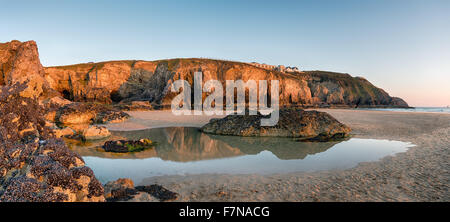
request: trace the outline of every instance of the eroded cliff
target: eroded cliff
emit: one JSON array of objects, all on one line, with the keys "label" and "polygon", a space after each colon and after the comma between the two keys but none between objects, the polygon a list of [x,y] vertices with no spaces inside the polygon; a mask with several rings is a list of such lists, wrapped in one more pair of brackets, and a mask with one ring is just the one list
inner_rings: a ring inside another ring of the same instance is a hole
[{"label": "eroded cliff", "polygon": [[360,77],[353,77],[348,74],[318,71],[310,71],[295,73],[285,73],[259,68],[246,63],[206,59],[169,59],[171,60],[147,61],[116,61],[45,68],[45,78],[52,88],[62,93],[66,98],[77,101],[96,101],[100,102],[146,100],[158,106],[166,107],[170,105],[171,100],[176,94],[170,92],[170,84],[175,80],[184,79],[193,85],[193,76],[196,71],[203,71],[203,82],[213,79],[219,80],[225,85],[225,80],[280,80],[280,105],[294,105],[306,107],[328,106],[359,107],[408,107],[407,103],[399,98],[392,97],[383,90],[373,85],[365,79]]},{"label": "eroded cliff", "polygon": [[[28,97],[51,98],[59,93],[71,101],[109,103],[114,102],[140,100],[149,101],[156,107],[166,107],[170,105],[171,100],[176,94],[170,92],[171,83],[179,79],[184,79],[193,85],[193,76],[196,71],[203,71],[203,82],[213,79],[220,80],[224,85],[226,80],[280,80],[280,105],[295,105],[305,107],[325,107],[329,106],[358,107],[408,107],[407,103],[400,98],[392,97],[383,90],[373,85],[365,79],[360,77],[353,77],[347,74],[318,71],[310,71],[294,73],[286,73],[260,68],[247,63],[206,59],[176,59],[153,61],[136,61],[136,60],[78,64],[74,65],[43,68],[40,62],[37,46],[34,41],[23,42],[15,41],[0,44],[0,85],[9,85],[19,82],[28,82],[28,88],[21,94]],[[204,98],[208,94],[204,93]]]}]

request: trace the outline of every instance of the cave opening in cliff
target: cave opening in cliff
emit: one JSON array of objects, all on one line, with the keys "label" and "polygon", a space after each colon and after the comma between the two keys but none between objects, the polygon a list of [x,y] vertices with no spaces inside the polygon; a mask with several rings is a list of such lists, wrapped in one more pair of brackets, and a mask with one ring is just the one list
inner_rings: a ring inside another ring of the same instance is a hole
[{"label": "cave opening in cliff", "polygon": [[63,98],[73,101],[74,98],[72,93],[67,90],[63,90],[62,92]]},{"label": "cave opening in cliff", "polygon": [[116,103],[120,102],[123,98],[122,98],[117,90],[113,90],[110,94],[110,98],[112,102]]}]

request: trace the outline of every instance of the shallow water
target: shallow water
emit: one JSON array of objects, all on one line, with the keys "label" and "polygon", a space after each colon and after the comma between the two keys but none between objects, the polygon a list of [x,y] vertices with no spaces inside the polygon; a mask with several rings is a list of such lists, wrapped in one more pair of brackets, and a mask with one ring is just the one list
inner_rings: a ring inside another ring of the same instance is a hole
[{"label": "shallow water", "polygon": [[159,143],[155,148],[136,153],[122,154],[104,152],[100,147],[105,141],[97,141],[85,144],[76,144],[72,141],[68,141],[72,149],[82,155],[87,166],[91,167],[99,180],[103,183],[125,177],[134,180],[137,184],[143,179],[154,176],[212,173],[245,174],[260,174],[283,173],[303,171],[315,171],[335,169],[345,169],[353,167],[361,162],[374,161],[386,156],[406,151],[412,144],[396,141],[352,138],[348,140],[339,142],[298,142],[289,138],[217,136],[199,132],[197,128],[171,127],[136,131],[116,132],[107,140],[118,139],[133,139],[148,138]]},{"label": "shallow water", "polygon": [[439,113],[445,113],[450,114],[450,108],[448,107],[416,107],[412,108],[360,108],[357,110],[372,110],[385,111],[404,112],[420,112]]}]

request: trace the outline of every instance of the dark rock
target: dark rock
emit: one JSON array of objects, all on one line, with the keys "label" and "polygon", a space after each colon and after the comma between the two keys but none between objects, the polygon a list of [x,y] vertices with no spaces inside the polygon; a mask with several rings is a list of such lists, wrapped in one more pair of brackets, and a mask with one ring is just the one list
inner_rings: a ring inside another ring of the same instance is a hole
[{"label": "dark rock", "polygon": [[117,180],[109,182],[105,185],[105,197],[108,202],[125,201],[132,200],[135,196],[141,192],[145,192],[161,201],[170,201],[178,199],[179,195],[176,193],[168,190],[161,186],[156,184],[147,186],[140,186],[134,187],[133,181],[127,178],[121,178]]},{"label": "dark rock", "polygon": [[119,153],[136,152],[142,151],[146,149],[153,148],[155,145],[155,143],[148,139],[141,139],[139,140],[124,140],[110,141],[106,141],[102,147],[106,152],[115,152]]},{"label": "dark rock", "polygon": [[312,111],[305,111],[301,109],[286,109],[280,109],[278,124],[274,126],[260,126],[261,119],[269,117],[260,114],[256,115],[230,115],[222,119],[213,119],[207,124],[201,128],[202,132],[221,135],[248,136],[262,136],[285,137],[289,137],[298,138],[302,140],[321,141],[325,141],[347,137],[351,130],[350,128],[338,121],[330,115],[324,112]]},{"label": "dark rock", "polygon": [[109,202],[125,201],[130,200],[132,199],[134,195],[138,194],[138,191],[133,188],[119,188],[111,191],[110,195],[111,195],[110,197],[106,199]]},{"label": "dark rock", "polygon": [[161,201],[171,201],[176,200],[179,198],[179,194],[178,194],[167,189],[159,185],[155,184],[154,185],[142,186],[138,186],[134,188],[137,190],[143,192],[145,192],[157,198]]}]

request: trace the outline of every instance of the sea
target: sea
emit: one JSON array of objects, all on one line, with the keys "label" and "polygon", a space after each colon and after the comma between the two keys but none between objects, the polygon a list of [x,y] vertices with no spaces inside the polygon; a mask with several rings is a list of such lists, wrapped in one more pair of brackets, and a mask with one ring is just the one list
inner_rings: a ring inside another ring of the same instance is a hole
[{"label": "sea", "polygon": [[412,108],[358,108],[358,110],[374,110],[385,111],[404,112],[417,112],[436,113],[446,113],[450,114],[450,107],[414,107]]}]

